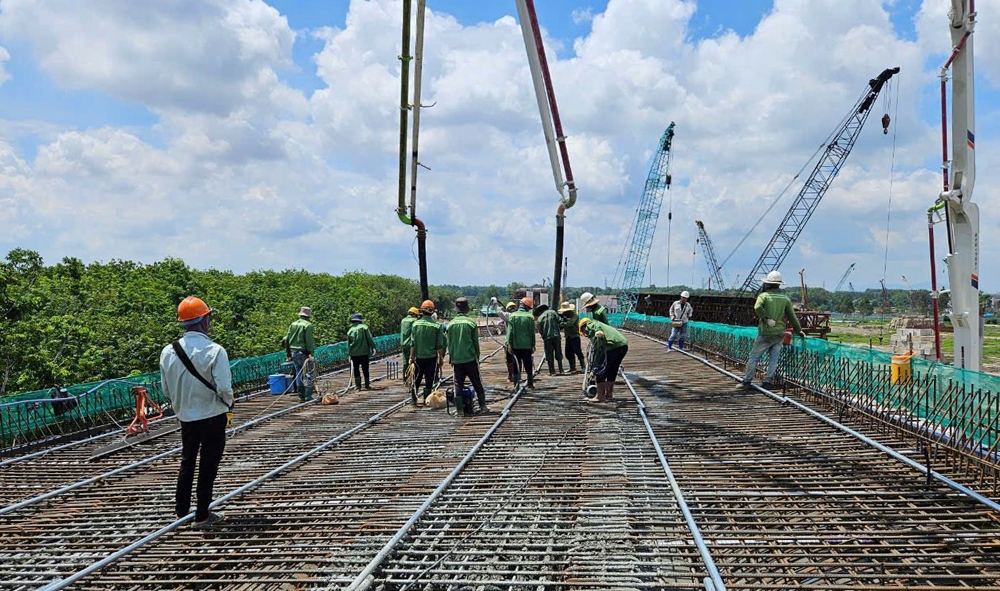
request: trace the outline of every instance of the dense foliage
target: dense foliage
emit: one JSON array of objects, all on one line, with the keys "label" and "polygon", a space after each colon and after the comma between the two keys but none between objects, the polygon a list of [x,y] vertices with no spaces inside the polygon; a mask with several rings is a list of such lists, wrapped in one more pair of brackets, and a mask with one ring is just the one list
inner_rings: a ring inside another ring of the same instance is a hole
[{"label": "dense foliage", "polygon": [[[160,349],[183,332],[176,320],[176,304],[188,294],[199,295],[214,309],[211,336],[226,347],[232,359],[278,351],[280,339],[302,305],[312,306],[318,344],[344,340],[351,313],[362,312],[375,335],[395,332],[408,307],[419,304],[419,287],[415,282],[396,276],[352,272],[339,277],[293,270],[252,272],[240,276],[226,271],[190,269],[182,260],[168,259],[148,265],[127,261],[85,264],[71,257],[47,267],[38,253],[17,248],[0,263],[0,394],[123,376],[131,373],[157,370]],[[446,299],[451,293],[433,294]]]}]

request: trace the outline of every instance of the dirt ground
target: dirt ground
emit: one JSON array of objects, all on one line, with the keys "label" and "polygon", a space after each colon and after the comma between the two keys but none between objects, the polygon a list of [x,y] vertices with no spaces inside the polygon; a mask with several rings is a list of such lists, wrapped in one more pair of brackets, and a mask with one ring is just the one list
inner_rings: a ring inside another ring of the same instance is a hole
[{"label": "dirt ground", "polygon": [[[874,325],[860,325],[854,326],[843,324],[837,324],[831,326],[834,333],[856,335],[873,339],[873,348],[891,353],[890,338],[893,332],[889,330],[888,326],[882,327]],[[1000,357],[985,354],[981,364],[982,372],[1000,376]],[[990,341],[1000,341],[999,336],[986,335],[983,340]],[[945,353],[947,363],[951,363],[951,356]],[[864,346],[860,343],[852,343],[858,346]],[[837,342],[835,336],[831,341]],[[883,337],[880,344],[879,336]]]}]

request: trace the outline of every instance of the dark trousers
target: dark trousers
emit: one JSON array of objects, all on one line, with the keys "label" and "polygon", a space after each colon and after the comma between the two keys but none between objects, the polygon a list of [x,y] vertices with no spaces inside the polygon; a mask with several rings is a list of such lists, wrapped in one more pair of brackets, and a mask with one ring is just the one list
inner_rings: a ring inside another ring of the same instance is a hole
[{"label": "dark trousers", "polygon": [[192,484],[194,480],[195,466],[200,452],[200,462],[198,468],[197,499],[195,521],[202,521],[209,517],[209,506],[212,500],[214,483],[225,447],[227,417],[225,413],[213,417],[196,421],[181,422],[182,452],[180,470],[177,482],[175,510],[179,519],[190,512]]},{"label": "dark trousers", "polygon": [[532,349],[513,349],[512,353],[516,361],[518,369],[515,382],[520,380],[520,376],[523,372],[527,377],[527,381],[532,384],[533,380],[533,374]]},{"label": "dark trousers", "polygon": [[368,355],[362,356],[350,356],[354,373],[354,378],[357,388],[360,389],[361,385],[361,378],[362,372],[364,377],[364,384],[367,389],[370,385],[369,369],[370,359]]},{"label": "dark trousers", "polygon": [[565,343],[565,355],[570,365],[571,370],[575,369],[575,360],[578,359],[581,368],[585,367],[585,359],[582,352],[581,339],[578,335],[575,337],[567,337]]},{"label": "dark trousers", "polygon": [[628,350],[628,346],[624,345],[607,351],[605,366],[595,373],[595,378],[598,383],[610,382],[614,383],[623,360]]},{"label": "dark trousers", "polygon": [[427,396],[432,390],[437,366],[437,357],[432,357],[423,359],[419,358],[415,359],[416,370],[416,376],[413,384],[419,393],[421,380],[425,381],[425,387],[423,392],[423,396]]},{"label": "dark trousers", "polygon": [[562,361],[563,357],[560,347],[560,337],[558,336],[551,338],[547,338],[543,340],[545,358],[549,369],[550,374],[555,372],[554,364],[554,360],[560,361],[559,362],[560,371],[562,368]]},{"label": "dark trousers", "polygon": [[476,361],[465,362],[453,365],[456,396],[462,392],[464,388],[466,378],[468,378],[473,388],[477,394],[484,394],[485,392],[482,384],[479,367]]}]

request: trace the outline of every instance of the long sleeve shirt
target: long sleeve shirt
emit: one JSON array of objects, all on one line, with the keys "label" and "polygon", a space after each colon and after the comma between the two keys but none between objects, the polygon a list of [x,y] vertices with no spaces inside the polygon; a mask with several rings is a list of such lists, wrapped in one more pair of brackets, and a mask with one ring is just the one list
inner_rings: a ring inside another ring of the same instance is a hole
[{"label": "long sleeve shirt", "polygon": [[560,334],[560,320],[556,310],[548,309],[539,315],[537,322],[538,331],[543,339],[559,338]]},{"label": "long sleeve shirt", "polygon": [[586,336],[592,340],[597,338],[596,333],[599,331],[604,333],[604,344],[608,350],[628,345],[627,339],[618,331],[609,325],[599,321],[593,320],[585,325]]},{"label": "long sleeve shirt", "polygon": [[406,349],[412,346],[412,328],[414,323],[418,319],[409,315],[402,319],[400,326],[400,344],[401,348]]},{"label": "long sleeve shirt", "polygon": [[445,334],[442,326],[428,316],[423,316],[413,324],[412,333],[412,349],[414,349],[416,359],[424,359],[431,358],[443,353],[447,345]]},{"label": "long sleeve shirt", "polygon": [[227,412],[231,409],[234,399],[231,373],[228,355],[224,348],[211,340],[206,334],[196,331],[187,331],[179,341],[182,348],[191,360],[192,364],[204,378],[215,385],[217,392],[214,392],[189,372],[170,344],[162,350],[160,358],[161,382],[162,388],[180,422],[190,422],[213,417]]},{"label": "long sleeve shirt", "polygon": [[580,338],[579,329],[579,316],[575,311],[570,313],[566,313],[561,316],[560,327],[564,329],[565,339]]},{"label": "long sleeve shirt", "polygon": [[301,351],[308,354],[312,354],[315,350],[314,330],[311,322],[302,318],[292,322],[285,337],[288,347],[294,351]]},{"label": "long sleeve shirt", "polygon": [[353,357],[360,356],[370,356],[376,349],[375,342],[368,326],[363,323],[359,323],[352,326],[347,332],[348,342],[348,354]]},{"label": "long sleeve shirt", "polygon": [[533,349],[535,345],[535,325],[534,320],[531,314],[524,310],[519,310],[509,316],[507,329],[506,342],[512,349],[525,350]]},{"label": "long sleeve shirt", "polygon": [[678,322],[685,323],[689,322],[693,314],[693,308],[690,303],[677,300],[670,306],[669,315],[670,319],[674,322]]},{"label": "long sleeve shirt", "polygon": [[[772,338],[782,335],[785,330],[786,324],[791,326],[796,333],[801,332],[801,327],[791,302],[787,296],[773,291],[764,291],[758,296],[754,306],[754,310],[759,320],[758,329],[759,335]],[[773,326],[769,326],[768,320],[773,320]]]},{"label": "long sleeve shirt", "polygon": [[607,309],[602,305],[598,304],[591,312],[593,319],[606,324],[609,322]]},{"label": "long sleeve shirt", "polygon": [[447,338],[447,346],[450,360],[452,364],[466,363],[478,360],[480,355],[480,345],[478,327],[475,321],[466,314],[459,314],[449,323]]}]

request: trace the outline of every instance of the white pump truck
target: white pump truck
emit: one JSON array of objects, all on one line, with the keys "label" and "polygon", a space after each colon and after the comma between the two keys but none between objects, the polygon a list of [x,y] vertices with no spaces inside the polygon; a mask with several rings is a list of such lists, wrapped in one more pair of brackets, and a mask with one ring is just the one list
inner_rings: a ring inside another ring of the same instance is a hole
[{"label": "white pump truck", "polygon": [[[953,49],[947,61],[941,68],[943,179],[944,188],[933,210],[944,212],[948,238],[948,253],[945,259],[948,269],[952,311],[950,316],[954,330],[954,366],[979,372],[981,362],[982,328],[979,300],[979,208],[972,200],[975,178],[975,134],[974,101],[973,34],[976,14],[973,0],[951,0],[950,27]],[[947,118],[945,105],[947,72],[950,66],[952,73],[952,160],[948,160]],[[935,268],[932,254],[932,275]]]}]

